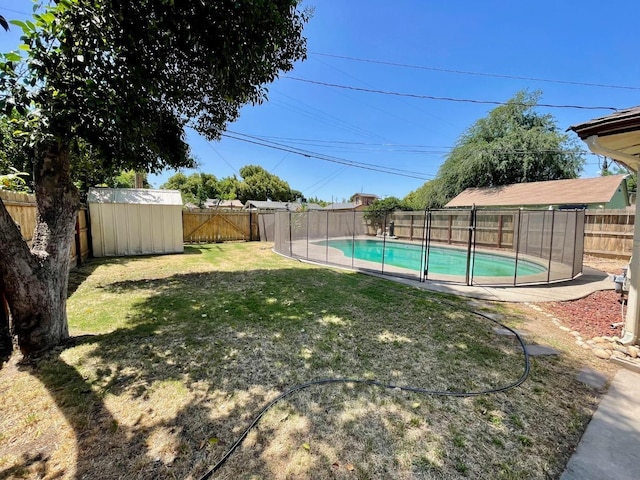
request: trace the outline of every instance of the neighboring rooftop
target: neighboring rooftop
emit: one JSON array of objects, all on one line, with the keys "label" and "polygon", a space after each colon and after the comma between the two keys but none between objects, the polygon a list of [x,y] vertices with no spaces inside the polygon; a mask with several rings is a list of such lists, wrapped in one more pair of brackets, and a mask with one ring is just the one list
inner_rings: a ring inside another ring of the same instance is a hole
[{"label": "neighboring rooftop", "polygon": [[271,201],[264,201],[248,200],[243,208],[249,209],[266,210],[291,211],[297,211],[305,207],[308,210],[322,210],[321,206],[314,203],[285,202]]},{"label": "neighboring rooftop", "polygon": [[570,179],[516,184],[497,187],[468,188],[445,205],[445,207],[469,207],[475,204],[479,207],[492,206],[530,206],[555,205],[608,204],[620,187],[625,175],[611,175],[593,178]]}]

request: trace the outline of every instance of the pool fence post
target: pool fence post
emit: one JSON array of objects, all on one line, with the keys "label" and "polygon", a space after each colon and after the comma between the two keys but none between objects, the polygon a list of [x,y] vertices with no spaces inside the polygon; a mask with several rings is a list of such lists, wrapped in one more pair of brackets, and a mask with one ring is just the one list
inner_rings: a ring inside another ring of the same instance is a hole
[{"label": "pool fence post", "polygon": [[428,267],[427,238],[427,216],[430,208],[426,207],[425,208],[423,219],[423,232],[421,240],[421,262],[420,269],[421,267],[420,281],[424,282],[426,279]]},{"label": "pool fence post", "polygon": [[553,248],[553,240],[555,221],[555,209],[554,209],[550,212],[552,212],[552,217],[551,222],[552,220],[551,228],[549,252],[549,257],[547,275],[547,283],[549,283],[550,282],[552,258]]},{"label": "pool fence post", "polygon": [[290,256],[293,257],[292,248],[292,224],[291,211],[288,212],[289,230],[289,238],[290,252]]},{"label": "pool fence post", "polygon": [[328,260],[329,239],[329,210],[327,210],[326,223],[326,240],[325,245],[326,243],[325,250],[325,263],[329,263]]},{"label": "pool fence post", "polygon": [[386,246],[386,234],[387,218],[387,214],[389,213],[385,213],[384,218],[382,234],[383,236],[383,246],[381,260],[381,274],[384,274],[384,265]]},{"label": "pool fence post", "polygon": [[[579,238],[578,231],[578,218],[581,213],[584,217],[584,210],[576,210],[575,213],[574,231],[573,254],[572,270],[571,274],[571,278],[575,277],[576,262],[577,258],[576,257],[576,251],[577,239]],[[583,216],[582,227],[582,235],[584,231],[584,218]],[[580,272],[582,274],[582,267]]]},{"label": "pool fence post", "polygon": [[473,220],[474,222],[472,234],[473,239],[472,244],[472,252],[470,268],[470,284],[473,285],[473,281],[475,265],[475,258],[477,238],[475,234],[477,227],[477,220],[478,222],[477,212],[474,204],[474,218]]},{"label": "pool fence post", "polygon": [[307,230],[306,237],[306,255],[307,261],[309,258],[309,237],[310,211],[305,212],[307,227],[306,230]]},{"label": "pool fence post", "polygon": [[354,208],[353,213],[352,236],[352,244],[351,263],[351,267],[353,270],[354,266],[355,244],[356,221],[356,211]]},{"label": "pool fence post", "polygon": [[517,238],[515,239],[516,245],[515,257],[514,274],[514,278],[513,285],[516,286],[517,284],[517,277],[518,259],[520,243],[521,228],[522,218],[522,207],[518,211],[518,219]]},{"label": "pool fence post", "polygon": [[471,286],[470,279],[471,251],[472,245],[472,240],[474,228],[475,218],[475,204],[473,204],[470,211],[468,236],[467,243],[467,259],[466,266],[465,281],[466,285]]}]

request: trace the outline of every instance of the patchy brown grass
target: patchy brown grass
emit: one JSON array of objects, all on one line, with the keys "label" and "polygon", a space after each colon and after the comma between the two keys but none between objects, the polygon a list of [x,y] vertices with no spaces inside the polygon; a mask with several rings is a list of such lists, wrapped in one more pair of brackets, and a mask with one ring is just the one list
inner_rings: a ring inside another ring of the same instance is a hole
[{"label": "patchy brown grass", "polygon": [[[384,280],[301,264],[272,254],[262,243],[189,246],[186,255],[95,261],[73,275],[74,292],[69,301],[69,315],[74,341],[35,363],[20,363],[16,357],[0,371],[0,478],[198,478],[220,459],[265,404],[295,384],[330,377],[364,378],[434,390],[473,391],[498,387],[517,380],[523,369],[523,354],[512,339],[495,335],[493,323],[468,311],[463,301],[417,290]],[[348,478],[461,478],[527,479],[558,478],[591,414],[599,394],[574,380],[582,359],[571,352],[558,358],[533,358],[530,378],[522,386],[501,393],[464,398],[430,396],[350,383],[312,387],[287,398],[270,409],[215,478]],[[510,326],[521,327],[530,320],[526,311],[512,311],[503,306],[501,310]],[[495,312],[497,307],[487,304],[487,312]]]}]

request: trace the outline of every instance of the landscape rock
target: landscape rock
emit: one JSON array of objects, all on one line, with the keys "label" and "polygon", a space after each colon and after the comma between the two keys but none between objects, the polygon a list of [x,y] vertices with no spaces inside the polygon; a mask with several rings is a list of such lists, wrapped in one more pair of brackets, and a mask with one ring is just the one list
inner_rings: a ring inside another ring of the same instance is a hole
[{"label": "landscape rock", "polygon": [[609,359],[611,355],[610,355],[609,351],[605,350],[601,348],[594,348],[593,351],[594,355],[599,358],[608,360]]}]

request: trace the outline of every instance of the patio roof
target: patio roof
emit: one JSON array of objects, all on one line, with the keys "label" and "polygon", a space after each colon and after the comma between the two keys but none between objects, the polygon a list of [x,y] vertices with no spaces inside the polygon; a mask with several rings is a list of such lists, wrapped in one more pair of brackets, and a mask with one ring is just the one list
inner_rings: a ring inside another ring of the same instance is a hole
[{"label": "patio roof", "polygon": [[640,106],[629,108],[607,116],[596,118],[584,123],[571,126],[568,130],[574,131],[588,146],[595,153],[604,155],[624,164],[636,172],[640,165]]}]

